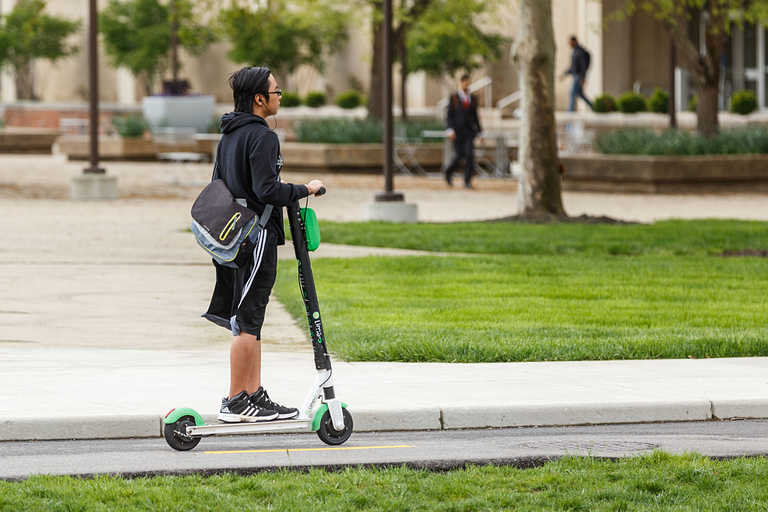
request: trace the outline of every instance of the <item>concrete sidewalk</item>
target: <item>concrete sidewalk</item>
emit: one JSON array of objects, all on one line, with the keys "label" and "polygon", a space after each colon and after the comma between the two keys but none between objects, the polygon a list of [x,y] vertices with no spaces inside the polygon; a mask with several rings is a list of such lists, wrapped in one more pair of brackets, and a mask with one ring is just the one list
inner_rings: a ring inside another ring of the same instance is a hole
[{"label": "concrete sidewalk", "polygon": [[[768,358],[736,358],[732,359],[465,364],[429,363],[333,363],[336,394],[348,404],[358,431],[411,430],[679,421],[768,417]],[[228,379],[228,350],[69,350],[0,348],[0,440],[160,437],[163,417],[172,407],[192,407],[213,423]],[[314,367],[310,350],[303,352],[267,352],[264,356],[264,381],[276,401],[299,406],[314,379]]]},{"label": "concrete sidewalk", "polygon": [[[82,163],[67,163],[55,158],[0,156],[0,214],[5,242],[0,250],[0,440],[160,436],[161,417],[173,407],[190,406],[212,420],[228,384],[228,351],[231,335],[200,318],[210,298],[214,277],[210,262],[187,233],[190,203],[200,188],[157,185],[167,168],[159,164],[108,163],[109,171],[119,175],[120,200],[108,202],[73,202],[65,199],[69,176],[82,171]],[[467,364],[350,363],[333,361],[337,395],[349,404],[357,430],[425,429],[697,420],[768,416],[768,358],[743,359]],[[571,214],[607,215],[627,220],[646,221],[668,217],[768,219],[768,203],[762,195],[655,196],[565,194],[566,207]],[[272,301],[264,328],[264,383],[276,401],[299,406],[314,379],[314,367],[304,324],[298,325],[277,301]],[[479,180],[475,191],[447,190],[439,180],[397,178],[408,199],[419,202],[421,218],[428,221],[472,220],[510,215],[516,210],[513,182]],[[330,194],[310,202],[322,219],[359,220],[360,205],[372,198],[380,177],[324,176]],[[324,245],[312,258],[423,253],[392,250]],[[203,178],[210,170],[202,167],[188,169]],[[280,257],[291,258],[292,247],[285,247]],[[285,178],[304,181],[305,175]]]}]

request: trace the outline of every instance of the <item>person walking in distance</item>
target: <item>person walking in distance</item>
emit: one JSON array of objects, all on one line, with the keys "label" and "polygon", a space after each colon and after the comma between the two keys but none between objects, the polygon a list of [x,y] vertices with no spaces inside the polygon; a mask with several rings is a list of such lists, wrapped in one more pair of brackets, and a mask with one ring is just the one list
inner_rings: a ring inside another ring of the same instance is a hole
[{"label": "person walking in distance", "polygon": [[477,113],[477,102],[475,97],[468,92],[470,81],[469,75],[463,74],[460,80],[460,89],[452,95],[449,102],[446,122],[447,126],[447,137],[453,142],[456,155],[454,159],[445,170],[445,178],[448,185],[452,187],[452,175],[462,159],[465,159],[464,174],[465,188],[471,188],[471,179],[474,167],[474,157],[473,152],[474,138],[482,133]]},{"label": "person walking in distance", "polygon": [[272,401],[261,383],[261,331],[270,294],[276,278],[278,245],[285,245],[282,207],[319,191],[324,186],[320,180],[312,180],[304,186],[282,182],[279,175],[283,165],[278,136],[268,125],[266,119],[276,114],[280,106],[281,92],[269,69],[264,67],[245,67],[231,75],[228,82],[233,91],[234,110],[221,117],[222,136],[218,149],[213,179],[222,179],[234,197],[244,199],[248,208],[269,218],[265,227],[259,234],[251,260],[241,268],[232,268],[219,265],[215,262],[216,282],[212,298],[204,318],[231,331],[233,335],[230,353],[230,387],[228,396],[223,397],[218,420],[229,423],[265,421],[298,417],[298,409],[282,406]]},{"label": "person walking in distance", "polygon": [[571,36],[569,44],[573,50],[571,66],[560,77],[562,81],[570,74],[573,78],[573,82],[568,110],[570,112],[574,112],[576,108],[576,103],[577,97],[582,98],[587,104],[592,111],[593,109],[593,104],[586,96],[583,91],[586,75],[590,62],[590,55],[583,47],[579,45],[577,38],[575,36]]}]

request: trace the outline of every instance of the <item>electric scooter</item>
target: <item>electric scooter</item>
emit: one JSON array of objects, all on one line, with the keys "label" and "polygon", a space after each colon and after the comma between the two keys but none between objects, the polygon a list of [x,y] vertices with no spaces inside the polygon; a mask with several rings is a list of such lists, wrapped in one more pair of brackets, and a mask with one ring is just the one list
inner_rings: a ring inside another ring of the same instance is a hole
[{"label": "electric scooter", "polygon": [[[257,423],[235,423],[205,424],[200,414],[191,408],[174,408],[164,418],[164,438],[171,448],[181,451],[187,451],[195,448],[203,436],[284,432],[305,432],[314,431],[325,444],[340,445],[347,441],[353,431],[353,421],[346,404],[336,398],[333,385],[331,363],[326,344],[308,251],[305,224],[302,218],[298,200],[287,207],[289,223],[297,262],[300,287],[305,304],[317,376],[300,410],[298,418]],[[318,196],[326,193],[324,188],[319,191]]]}]

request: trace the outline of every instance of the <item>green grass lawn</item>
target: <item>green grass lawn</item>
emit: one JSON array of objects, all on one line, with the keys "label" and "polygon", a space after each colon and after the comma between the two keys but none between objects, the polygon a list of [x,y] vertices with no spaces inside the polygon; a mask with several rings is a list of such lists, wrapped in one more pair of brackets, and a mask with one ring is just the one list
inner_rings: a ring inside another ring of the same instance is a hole
[{"label": "green grass lawn", "polygon": [[[765,293],[768,258],[725,258],[716,256],[725,250],[768,249],[768,223],[725,221],[672,221],[649,225],[618,225],[477,223],[444,225],[324,224],[323,242],[374,244],[441,251],[484,252],[494,255],[339,259],[319,259],[313,262],[329,349],[343,359],[362,361],[428,361],[475,362],[753,356],[768,355],[768,312]],[[275,291],[294,316],[305,326],[303,307],[297,291],[295,263],[282,261]]]},{"label": "green grass lawn", "polygon": [[[768,275],[768,260],[760,258],[574,256],[376,257],[353,259],[317,259],[313,264],[329,349],[347,361],[428,361],[475,362],[706,357],[768,355],[768,311],[764,276]],[[293,315],[307,325],[297,289],[295,263],[282,261],[275,290]]]},{"label": "green grass lawn", "polygon": [[397,224],[381,222],[357,223],[320,222],[323,243],[330,243],[382,247],[392,247],[443,252],[528,255],[539,254],[559,255],[582,254],[639,255],[643,254],[664,255],[695,255],[718,254],[726,250],[751,249],[768,249],[768,223],[726,220],[674,220],[647,224],[612,225],[573,223],[549,224],[536,224],[501,222],[456,223],[444,224]]},{"label": "green grass lawn", "polygon": [[259,473],[249,476],[226,475],[207,477],[196,476],[123,479],[116,477],[79,478],[36,476],[20,482],[0,481],[0,511],[201,511],[271,510],[288,511],[457,511],[536,510],[685,510],[750,511],[765,510],[768,502],[768,462],[765,458],[739,459],[718,461],[695,455],[675,456],[657,452],[652,454],[613,461],[590,458],[568,457],[531,469],[485,466],[442,472],[405,469],[347,469],[337,472],[314,470],[307,473],[284,471]]}]

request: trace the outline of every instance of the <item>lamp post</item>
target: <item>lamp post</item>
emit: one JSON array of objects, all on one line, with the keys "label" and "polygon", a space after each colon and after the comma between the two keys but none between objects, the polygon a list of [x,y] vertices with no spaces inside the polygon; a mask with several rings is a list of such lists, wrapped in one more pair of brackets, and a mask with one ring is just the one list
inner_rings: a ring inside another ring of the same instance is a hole
[{"label": "lamp post", "polygon": [[670,36],[669,49],[669,74],[670,86],[669,107],[668,107],[670,119],[670,126],[673,130],[677,128],[676,110],[677,106],[675,101],[676,95],[675,71],[676,67],[676,50],[674,40]]},{"label": "lamp post", "polygon": [[416,204],[406,204],[402,193],[394,191],[394,159],[392,99],[392,0],[383,0],[383,11],[384,17],[382,29],[383,48],[382,55],[383,66],[382,101],[384,125],[383,148],[383,169],[385,181],[385,190],[375,195],[374,202],[364,205],[363,218],[366,220],[414,223],[418,221],[418,209]]},{"label": "lamp post", "polygon": [[98,82],[98,59],[97,52],[98,20],[96,0],[89,0],[89,103],[90,125],[90,155],[89,160],[90,166],[83,170],[87,174],[105,174],[105,169],[99,168],[98,137],[99,118],[98,103],[99,99]]},{"label": "lamp post", "polygon": [[98,84],[98,63],[97,46],[98,24],[96,0],[89,0],[89,31],[88,35],[89,59],[89,103],[90,125],[90,146],[89,167],[85,168],[82,174],[72,177],[70,189],[70,199],[113,199],[117,197],[117,178],[113,176],[107,176],[105,169],[99,167],[99,154],[98,150],[99,134],[99,114],[98,103],[99,99]]},{"label": "lamp post", "polygon": [[384,132],[383,137],[384,154],[383,167],[385,182],[385,190],[375,196],[375,201],[404,202],[404,194],[394,191],[393,129],[392,100],[393,95],[392,82],[392,0],[383,0],[383,7],[383,59],[383,81],[382,85]]}]

